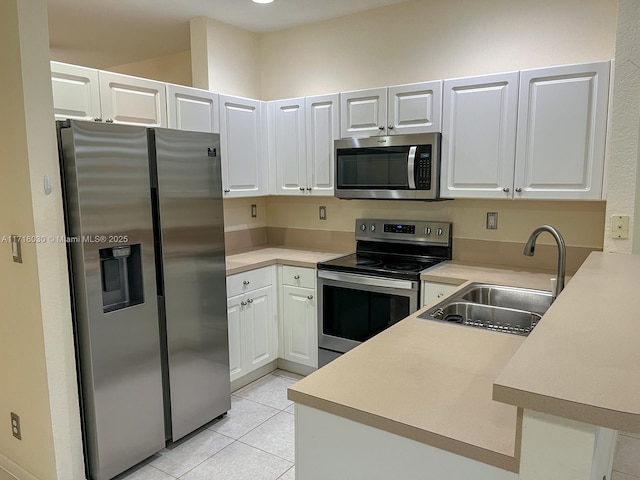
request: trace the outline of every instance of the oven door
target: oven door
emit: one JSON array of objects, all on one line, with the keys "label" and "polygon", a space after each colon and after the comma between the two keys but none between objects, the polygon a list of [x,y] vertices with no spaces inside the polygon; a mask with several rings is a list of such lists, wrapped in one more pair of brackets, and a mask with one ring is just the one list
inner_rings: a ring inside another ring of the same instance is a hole
[{"label": "oven door", "polygon": [[341,354],[351,349],[417,310],[419,294],[419,282],[328,271],[318,269],[318,328],[319,348]]}]

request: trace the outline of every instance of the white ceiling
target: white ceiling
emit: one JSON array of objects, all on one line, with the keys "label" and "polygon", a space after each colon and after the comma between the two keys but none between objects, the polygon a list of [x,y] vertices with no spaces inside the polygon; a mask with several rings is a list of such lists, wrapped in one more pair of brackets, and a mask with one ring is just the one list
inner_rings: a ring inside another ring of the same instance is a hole
[{"label": "white ceiling", "polygon": [[53,59],[103,68],[182,51],[189,49],[189,19],[196,17],[205,16],[255,32],[269,32],[403,2],[404,0],[275,0],[272,4],[264,5],[256,4],[248,0],[48,0],[50,40]]}]

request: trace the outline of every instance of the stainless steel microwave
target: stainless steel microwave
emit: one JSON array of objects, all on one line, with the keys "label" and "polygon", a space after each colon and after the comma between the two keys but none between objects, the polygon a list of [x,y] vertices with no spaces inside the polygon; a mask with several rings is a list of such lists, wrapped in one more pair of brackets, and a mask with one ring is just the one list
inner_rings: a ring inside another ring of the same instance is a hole
[{"label": "stainless steel microwave", "polygon": [[344,199],[390,199],[435,200],[439,198],[440,156],[441,133],[431,133],[429,134],[403,135],[345,139],[335,141],[335,196]]}]

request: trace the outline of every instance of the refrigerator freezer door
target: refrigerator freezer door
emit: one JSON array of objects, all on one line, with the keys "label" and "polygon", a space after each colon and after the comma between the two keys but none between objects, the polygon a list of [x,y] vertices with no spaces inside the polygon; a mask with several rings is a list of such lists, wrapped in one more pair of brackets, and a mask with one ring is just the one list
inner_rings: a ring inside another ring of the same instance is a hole
[{"label": "refrigerator freezer door", "polygon": [[150,132],[152,145],[155,137],[158,197],[164,284],[159,293],[164,294],[166,321],[172,440],[175,441],[230,409],[230,390],[226,301],[226,279],[219,135],[163,129],[155,129]]},{"label": "refrigerator freezer door", "polygon": [[68,230],[75,242],[71,244],[76,329],[79,355],[86,445],[91,480],[107,480],[164,448],[162,381],[156,291],[152,213],[150,193],[147,132],[143,127],[105,124],[70,120],[70,126],[61,130]]}]

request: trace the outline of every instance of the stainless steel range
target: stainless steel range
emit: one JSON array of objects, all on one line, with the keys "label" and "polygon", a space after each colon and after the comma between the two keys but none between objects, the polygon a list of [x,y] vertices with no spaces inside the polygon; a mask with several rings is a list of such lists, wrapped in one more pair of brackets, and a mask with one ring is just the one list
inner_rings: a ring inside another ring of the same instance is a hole
[{"label": "stainless steel range", "polygon": [[357,252],[318,264],[318,277],[319,367],[324,365],[417,310],[420,296],[420,272],[452,257],[452,224],[444,222],[384,220],[376,219],[357,219],[356,224]]}]

